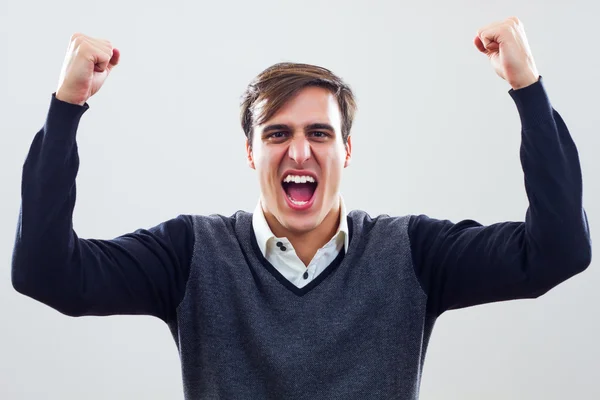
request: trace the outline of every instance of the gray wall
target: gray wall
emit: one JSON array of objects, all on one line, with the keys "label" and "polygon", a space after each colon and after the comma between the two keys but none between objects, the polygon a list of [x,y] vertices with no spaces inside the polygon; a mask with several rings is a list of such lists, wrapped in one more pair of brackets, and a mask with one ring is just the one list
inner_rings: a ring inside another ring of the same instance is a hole
[{"label": "gray wall", "polygon": [[[516,107],[507,92],[510,87],[495,74],[486,57],[471,43],[477,28],[516,14],[524,23],[532,51],[554,107],[565,120],[579,149],[584,177],[584,199],[593,235],[599,231],[600,179],[598,89],[597,16],[600,12],[596,1],[402,1],[200,1],[89,2],[58,0],[50,2],[1,0],[0,9],[0,179],[2,191],[0,213],[0,399],[170,399],[182,397],[181,376],[177,350],[166,326],[156,318],[127,316],[70,318],[13,291],[10,281],[10,261],[19,206],[21,168],[33,136],[42,126],[71,34],[77,31],[111,40],[122,52],[121,63],[93,99],[77,133],[81,160],[74,224],[80,237],[111,238],[141,227],[149,227],[181,213],[226,214],[255,207],[258,196],[257,176],[246,164],[243,137],[238,121],[238,100],[246,84],[264,68],[278,61],[300,61],[326,66],[350,82],[358,97],[359,111],[353,133],[353,163],[345,172],[342,192],[349,208],[396,215],[419,213],[455,221],[470,218],[485,224],[507,220],[523,220],[527,204],[519,159],[520,125]],[[422,380],[422,399],[600,399],[598,360],[600,356],[598,313],[600,273],[595,261],[588,270],[536,300],[497,303],[446,313],[439,319],[432,337]]]}]

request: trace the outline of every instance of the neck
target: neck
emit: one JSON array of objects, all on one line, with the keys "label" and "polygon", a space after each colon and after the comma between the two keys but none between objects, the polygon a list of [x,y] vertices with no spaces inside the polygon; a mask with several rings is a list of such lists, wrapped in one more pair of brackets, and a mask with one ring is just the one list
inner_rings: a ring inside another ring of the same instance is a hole
[{"label": "neck", "polygon": [[296,253],[304,264],[307,266],[321,247],[328,243],[338,230],[340,218],[340,201],[338,199],[333,207],[318,226],[309,231],[295,231],[287,229],[281,225],[271,213],[265,212],[265,218],[274,235],[278,237],[286,237],[291,243]]}]

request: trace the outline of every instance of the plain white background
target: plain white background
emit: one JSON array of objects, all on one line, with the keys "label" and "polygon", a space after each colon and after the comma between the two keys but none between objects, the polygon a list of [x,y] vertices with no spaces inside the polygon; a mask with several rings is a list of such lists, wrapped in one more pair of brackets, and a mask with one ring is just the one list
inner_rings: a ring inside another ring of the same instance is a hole
[{"label": "plain white background", "polygon": [[[137,316],[69,318],[12,290],[10,264],[19,207],[22,165],[35,133],[42,127],[71,33],[78,32],[111,40],[122,52],[122,59],[81,120],[78,137],[81,162],[74,222],[78,235],[89,238],[111,238],[142,227],[149,227],[182,213],[229,215],[239,209],[252,210],[258,198],[258,180],[245,161],[244,138],[238,119],[239,98],[248,82],[265,67],[280,61],[308,62],[328,67],[349,82],[358,97],[359,110],[353,131],[353,163],[345,172],[342,192],[349,208],[394,215],[421,213],[457,221],[468,218],[484,223],[523,220],[527,205],[519,156],[520,122],[506,82],[497,76],[486,58],[471,43],[477,29],[515,14],[523,21],[532,51],[552,103],[564,119],[578,147],[584,176],[584,199],[593,237],[598,228],[600,193],[598,148],[599,144],[597,18],[600,11],[595,1],[346,1],[113,1],[91,2],[58,0],[50,2],[1,0],[0,7],[0,318],[0,399],[170,399],[183,397],[178,352],[166,326],[156,318]],[[538,299],[490,304],[443,314],[434,329],[424,369],[421,399],[600,399],[599,271],[594,260],[589,269]]]}]

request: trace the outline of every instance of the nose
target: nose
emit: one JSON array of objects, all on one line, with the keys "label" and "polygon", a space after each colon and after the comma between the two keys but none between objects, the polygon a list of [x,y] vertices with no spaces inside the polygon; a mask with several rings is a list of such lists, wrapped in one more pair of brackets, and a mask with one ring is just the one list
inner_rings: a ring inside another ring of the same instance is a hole
[{"label": "nose", "polygon": [[302,164],[308,160],[311,156],[311,148],[309,142],[304,135],[299,135],[293,138],[289,147],[288,152],[289,157],[293,160],[298,164]]}]

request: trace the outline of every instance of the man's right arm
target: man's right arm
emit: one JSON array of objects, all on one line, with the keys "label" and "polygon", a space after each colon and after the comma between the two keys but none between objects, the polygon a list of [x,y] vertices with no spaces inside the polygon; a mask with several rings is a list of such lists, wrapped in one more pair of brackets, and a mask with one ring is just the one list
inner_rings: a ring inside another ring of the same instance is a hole
[{"label": "man's right arm", "polygon": [[22,200],[12,261],[12,283],[16,290],[71,316],[123,314],[143,314],[156,316],[166,321],[171,319],[185,291],[193,245],[192,223],[190,217],[181,215],[147,230],[143,229],[110,240],[80,239],[73,229],[72,220],[76,194],[75,180],[79,165],[76,138],[76,132],[81,117],[89,107],[87,103],[80,105],[61,101],[53,94],[44,127],[36,134],[23,167],[22,186]]}]

